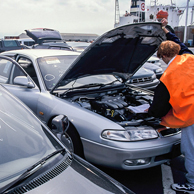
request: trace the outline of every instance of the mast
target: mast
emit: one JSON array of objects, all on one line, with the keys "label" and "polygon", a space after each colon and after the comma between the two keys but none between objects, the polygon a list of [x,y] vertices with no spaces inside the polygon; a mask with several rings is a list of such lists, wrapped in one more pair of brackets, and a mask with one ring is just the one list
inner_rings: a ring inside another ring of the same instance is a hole
[{"label": "mast", "polygon": [[187,25],[188,15],[189,1],[191,0],[187,0],[186,14],[185,26],[184,33],[184,42],[183,40],[184,44],[186,42],[187,32]]},{"label": "mast", "polygon": [[150,6],[156,6],[157,2],[156,1],[158,0],[150,0]]},{"label": "mast", "polygon": [[119,23],[120,21],[120,15],[119,8],[119,4],[118,0],[115,0],[115,24]]},{"label": "mast", "polygon": [[171,0],[171,5],[173,6],[174,5],[175,7],[175,3],[173,3],[173,0]]}]

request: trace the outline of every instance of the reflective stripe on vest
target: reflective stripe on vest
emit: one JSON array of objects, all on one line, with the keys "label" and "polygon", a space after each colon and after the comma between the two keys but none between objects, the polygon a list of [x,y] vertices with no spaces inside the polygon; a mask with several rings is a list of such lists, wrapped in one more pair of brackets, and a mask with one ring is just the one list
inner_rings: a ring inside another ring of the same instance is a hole
[{"label": "reflective stripe on vest", "polygon": [[175,128],[180,128],[189,126],[193,124],[194,124],[194,55],[188,54],[184,54],[182,55],[177,55],[167,68],[160,79],[164,84],[168,90],[170,95],[170,98],[169,103],[171,104],[172,108],[163,118],[162,116],[162,120],[161,124],[168,127]]}]

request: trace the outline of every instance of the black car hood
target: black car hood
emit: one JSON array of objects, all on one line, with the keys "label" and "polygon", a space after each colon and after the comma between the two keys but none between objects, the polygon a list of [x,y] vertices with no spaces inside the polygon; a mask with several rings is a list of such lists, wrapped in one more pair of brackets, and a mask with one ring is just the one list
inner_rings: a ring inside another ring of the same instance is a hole
[{"label": "black car hood", "polygon": [[[43,178],[37,181],[38,178],[33,180],[27,185],[23,185],[24,189],[20,187],[19,189],[13,190],[13,193],[17,191],[24,190],[24,191],[28,189],[27,193],[30,194],[48,193],[51,194],[74,194],[78,193],[83,194],[101,194],[99,193],[108,194],[134,194],[133,192],[104,173],[98,169],[82,159],[76,156],[75,156],[73,161],[71,165],[61,173],[53,178],[52,177],[56,174],[52,172],[51,178],[47,183],[41,184],[45,179]],[[60,172],[60,166],[57,170]],[[36,188],[37,183],[40,185]]]},{"label": "black car hood", "polygon": [[112,30],[102,35],[98,39],[85,49],[82,53],[74,62],[70,67],[64,74],[56,85],[51,92],[59,86],[68,84],[69,82],[78,78],[91,75],[104,74],[111,74],[118,75],[125,80],[129,79],[144,63],[149,57],[155,53],[159,46],[162,41],[166,39],[166,35],[161,28],[161,24],[158,22],[152,22],[148,23],[144,23],[132,24],[120,27]]},{"label": "black car hood", "polygon": [[36,44],[40,44],[45,40],[55,41],[56,40],[62,40],[62,38],[59,32],[60,31],[52,30],[54,29],[42,28],[34,28],[36,29],[26,30],[25,30],[27,35],[34,40]]}]

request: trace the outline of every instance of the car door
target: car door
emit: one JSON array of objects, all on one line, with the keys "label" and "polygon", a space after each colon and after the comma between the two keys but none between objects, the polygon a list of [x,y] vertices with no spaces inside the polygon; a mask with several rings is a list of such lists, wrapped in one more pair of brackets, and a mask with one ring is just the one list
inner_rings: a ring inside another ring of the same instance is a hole
[{"label": "car door", "polygon": [[0,56],[0,84],[1,84],[22,101],[36,114],[37,112],[37,104],[40,94],[40,90],[33,80],[21,67],[16,61],[8,57],[2,56]]}]

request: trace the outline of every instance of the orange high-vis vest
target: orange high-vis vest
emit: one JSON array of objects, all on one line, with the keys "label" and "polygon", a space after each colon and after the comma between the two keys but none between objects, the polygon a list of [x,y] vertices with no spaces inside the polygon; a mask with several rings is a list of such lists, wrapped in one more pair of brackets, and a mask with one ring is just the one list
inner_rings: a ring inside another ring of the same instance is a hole
[{"label": "orange high-vis vest", "polygon": [[170,95],[170,98],[169,103],[170,103],[172,107],[170,111],[163,117],[162,118],[161,125],[162,125],[173,128],[181,128],[189,126],[193,124],[194,124],[194,55],[190,54],[185,54],[181,55],[177,55],[167,68],[160,79],[166,87]]}]

